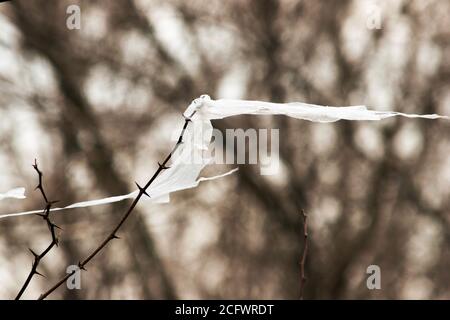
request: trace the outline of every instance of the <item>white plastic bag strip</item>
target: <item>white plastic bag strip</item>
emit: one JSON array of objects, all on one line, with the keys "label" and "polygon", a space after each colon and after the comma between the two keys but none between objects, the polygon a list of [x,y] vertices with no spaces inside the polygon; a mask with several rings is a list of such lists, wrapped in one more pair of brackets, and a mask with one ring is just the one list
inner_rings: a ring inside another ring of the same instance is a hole
[{"label": "white plastic bag strip", "polygon": [[[54,212],[78,208],[89,207],[107,204],[118,202],[128,199],[134,199],[138,193],[138,189],[126,195],[109,197],[101,199],[78,202],[65,207],[61,207],[53,208],[50,211]],[[188,188],[193,188],[197,186],[200,182],[212,180],[226,176],[235,172],[239,169],[236,168],[223,174],[211,177],[201,177]],[[0,219],[4,218],[20,216],[29,215],[44,212],[41,208],[40,210],[36,210],[20,212],[8,214],[0,215]],[[155,203],[166,203],[170,201],[169,194],[163,194],[165,195],[150,198],[146,197],[141,199],[148,201],[151,201]]]},{"label": "white plastic bag strip", "polygon": [[4,193],[0,193],[0,200],[2,200],[8,198],[22,199],[26,198],[25,195],[25,188],[21,187],[17,188],[15,188],[8,191]]},{"label": "white plastic bag strip", "polygon": [[[210,120],[244,114],[265,115],[284,115],[295,118],[316,122],[334,122],[342,119],[349,120],[370,120],[375,121],[396,116],[402,116],[412,118],[419,118],[436,119],[440,118],[449,119],[449,117],[435,114],[423,115],[411,114],[389,111],[378,111],[370,110],[363,106],[335,107],[322,106],[297,102],[291,103],[274,103],[258,101],[236,100],[225,99],[221,100],[212,100],[206,94],[191,103],[184,113],[187,118],[192,115],[192,122],[187,127],[183,141],[184,142],[173,156],[171,167],[161,173],[147,190],[150,196],[142,199],[154,202],[162,203],[170,201],[170,193],[196,187],[200,182],[223,177],[236,171],[237,169],[232,170],[224,174],[208,178],[198,178],[201,171],[210,161],[205,154],[211,141],[213,128]],[[137,197],[137,190],[128,194],[87,201],[80,202],[61,208],[53,208],[52,211],[58,211],[107,204]],[[31,211],[0,215],[0,219],[2,218],[32,214],[42,212],[42,210]]]},{"label": "white plastic bag strip", "polygon": [[331,107],[298,102],[288,103],[274,103],[258,101],[222,99],[218,100],[212,100],[208,95],[203,95],[192,103],[185,112],[185,115],[191,114],[195,109],[197,111],[194,117],[210,120],[245,114],[264,115],[284,115],[295,118],[317,122],[332,122],[340,120],[380,120],[391,117],[398,116],[402,116],[412,118],[419,118],[436,119],[440,118],[449,119],[449,116],[442,116],[435,114],[422,115],[414,114],[408,114],[391,111],[378,111],[370,110],[365,106]]}]

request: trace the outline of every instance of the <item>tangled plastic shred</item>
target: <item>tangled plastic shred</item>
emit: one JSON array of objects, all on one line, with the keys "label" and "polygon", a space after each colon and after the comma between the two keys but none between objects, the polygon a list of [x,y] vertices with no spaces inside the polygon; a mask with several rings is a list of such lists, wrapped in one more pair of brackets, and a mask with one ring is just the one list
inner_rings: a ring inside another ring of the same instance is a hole
[{"label": "tangled plastic shred", "polygon": [[[257,115],[285,115],[289,117],[316,122],[332,122],[340,120],[365,120],[376,121],[391,117],[400,116],[411,118],[442,119],[449,119],[449,117],[435,114],[420,115],[416,114],[409,114],[391,111],[381,111],[369,110],[364,106],[330,107],[297,102],[289,103],[274,103],[258,101],[220,99],[222,100],[213,100],[207,95],[202,95],[191,103],[183,114],[187,118],[191,117],[192,123],[187,127],[185,137],[181,146],[173,156],[172,164],[157,177],[147,190],[149,196],[144,200],[159,203],[169,202],[170,193],[186,189],[197,187],[200,182],[220,178],[236,171],[235,169],[220,175],[207,178],[199,177],[200,173],[204,167],[210,164],[211,159],[206,154],[212,138],[213,128],[211,120],[246,114]],[[61,208],[52,208],[51,211],[58,211],[107,204],[137,197],[138,189],[128,194],[75,203]],[[0,200],[7,198],[24,198],[24,188],[17,188],[0,195]],[[41,212],[41,210],[29,211],[0,215],[0,219],[8,217],[27,215]]]}]

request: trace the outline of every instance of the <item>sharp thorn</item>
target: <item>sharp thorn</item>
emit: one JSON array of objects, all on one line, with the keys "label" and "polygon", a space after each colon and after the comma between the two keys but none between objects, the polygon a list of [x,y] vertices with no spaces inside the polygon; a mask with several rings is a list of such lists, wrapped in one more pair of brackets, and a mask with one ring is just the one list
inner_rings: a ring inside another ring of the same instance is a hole
[{"label": "sharp thorn", "polygon": [[29,250],[33,255],[36,259],[38,257],[38,253],[37,255],[30,247]]},{"label": "sharp thorn", "polygon": [[135,183],[141,193],[149,197],[150,199],[150,195],[146,192],[146,190],[140,186],[136,181]]},{"label": "sharp thorn", "polygon": [[86,271],[85,267],[83,266],[81,262],[78,262],[78,266],[80,270],[82,270]]},{"label": "sharp thorn", "polygon": [[46,278],[46,276],[36,270],[35,269],[34,273],[45,278]]},{"label": "sharp thorn", "polygon": [[159,167],[164,170],[171,168],[169,167],[159,163],[158,161],[158,163]]},{"label": "sharp thorn", "polygon": [[60,229],[58,230],[62,230],[62,228],[57,225],[53,223],[50,224],[55,228]]}]

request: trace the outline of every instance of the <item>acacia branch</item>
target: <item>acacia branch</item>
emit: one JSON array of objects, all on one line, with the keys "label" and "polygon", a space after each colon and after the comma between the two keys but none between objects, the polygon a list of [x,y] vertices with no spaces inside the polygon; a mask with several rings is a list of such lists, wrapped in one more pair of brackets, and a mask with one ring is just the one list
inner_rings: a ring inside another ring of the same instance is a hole
[{"label": "acacia branch", "polygon": [[45,207],[43,213],[35,214],[41,217],[46,221],[48,228],[51,234],[52,241],[44,251],[40,254],[35,253],[30,247],[29,251],[33,254],[34,258],[30,272],[27,278],[16,297],[15,300],[19,300],[25,291],[32,279],[34,275],[44,276],[36,270],[40,262],[44,257],[54,246],[58,246],[58,241],[55,230],[56,228],[61,229],[50,220],[50,210],[52,205],[58,201],[49,201],[44,189],[43,184],[43,173],[39,170],[36,158],[33,167],[38,175],[38,185],[35,190],[39,189],[45,202]]},{"label": "acacia branch", "polygon": [[[166,156],[165,160],[161,163],[158,162],[158,169],[143,187],[142,187],[136,182],[139,192],[138,194],[130,206],[117,225],[92,253],[82,261],[77,262],[80,270],[86,271],[85,266],[100,252],[104,249],[111,240],[116,239],[120,239],[116,234],[128,218],[143,195],[150,197],[146,191],[161,172],[169,168],[167,164],[183,141],[184,134],[191,119],[191,118],[196,112],[195,110],[190,117],[185,117],[185,122],[177,142],[171,152]],[[62,278],[58,282],[39,297],[38,300],[43,300],[69,279],[76,271],[75,269],[73,272],[67,274]]]},{"label": "acacia branch", "polygon": [[306,258],[308,250],[308,231],[307,216],[304,211],[305,210],[302,210],[303,222],[303,223],[304,245],[300,265],[301,278],[300,287],[300,300],[303,300],[304,287],[307,279],[305,275],[305,266]]}]

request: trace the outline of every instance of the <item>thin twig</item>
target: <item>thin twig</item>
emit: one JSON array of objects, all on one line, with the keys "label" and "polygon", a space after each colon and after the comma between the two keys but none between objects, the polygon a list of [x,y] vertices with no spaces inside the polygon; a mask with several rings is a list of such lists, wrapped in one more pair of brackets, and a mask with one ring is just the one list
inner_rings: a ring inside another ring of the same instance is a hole
[{"label": "thin twig", "polygon": [[[125,222],[132,212],[143,195],[149,196],[147,190],[159,174],[164,170],[170,168],[166,166],[172,156],[178,148],[183,142],[183,136],[190,121],[191,123],[191,117],[195,114],[195,110],[190,117],[185,117],[185,122],[177,142],[175,146],[162,163],[158,163],[158,168],[148,182],[142,187],[136,182],[139,192],[133,202],[114,229],[113,229],[100,245],[86,258],[82,261],[78,262],[78,266],[80,270],[86,271],[85,267],[99,252],[103,250],[110,241],[114,239],[120,239],[117,235],[117,233],[121,227]],[[39,297],[38,300],[42,300],[49,296],[53,292],[70,278],[76,271],[75,269],[73,272],[68,274],[62,278],[53,286]]]},{"label": "thin twig", "polygon": [[300,300],[303,300],[304,287],[307,279],[305,275],[305,266],[306,258],[308,250],[308,233],[307,216],[304,211],[305,210],[302,210],[303,222],[303,223],[304,245],[300,265],[301,276],[300,289]]},{"label": "thin twig", "polygon": [[38,175],[38,185],[35,189],[39,189],[45,202],[45,206],[44,210],[42,214],[35,214],[41,217],[46,221],[48,228],[51,234],[52,241],[44,251],[40,254],[35,253],[30,247],[29,251],[34,255],[34,260],[29,274],[27,278],[15,299],[19,300],[25,291],[32,279],[34,275],[44,276],[36,270],[40,262],[44,257],[54,246],[58,246],[58,241],[55,230],[56,228],[61,229],[50,220],[50,210],[52,205],[58,201],[49,201],[45,192],[43,185],[43,173],[39,170],[36,158],[33,167]]}]

